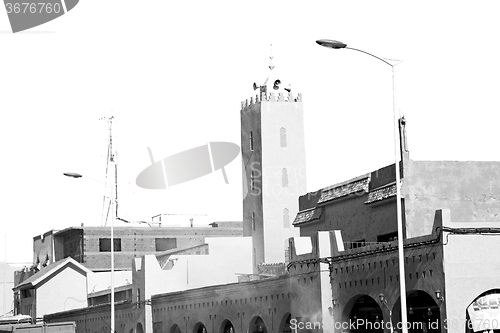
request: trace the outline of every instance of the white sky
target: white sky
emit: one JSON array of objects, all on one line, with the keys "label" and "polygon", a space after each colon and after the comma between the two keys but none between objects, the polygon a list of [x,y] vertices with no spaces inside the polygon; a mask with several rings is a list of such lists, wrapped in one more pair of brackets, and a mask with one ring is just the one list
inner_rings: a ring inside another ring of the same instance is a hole
[{"label": "white sky", "polygon": [[241,156],[226,167],[229,185],[225,184],[220,172],[161,191],[144,190],[135,185],[136,176],[150,164],[147,147],[151,147],[157,160],[213,140],[240,143],[240,103],[253,95],[252,82],[262,83],[267,78],[271,42],[273,47],[275,69],[296,92],[302,92],[304,102],[308,192],[394,163],[391,68],[380,61],[356,51],[325,49],[314,42],[321,38],[336,39],[381,57],[404,59],[397,67],[397,97],[399,109],[407,117],[410,155],[415,160],[500,160],[498,141],[500,59],[498,7],[496,1],[421,1],[412,3],[397,1],[237,1],[81,0],[77,7],[62,17],[24,33],[12,34],[6,13],[0,10],[0,111],[1,160],[0,261],[32,261],[32,237],[47,231],[81,225],[101,225],[103,185],[95,181],[62,177],[63,172],[74,171],[99,181],[104,181],[108,124],[98,118],[114,115],[119,168],[119,194],[120,216],[132,220],[151,220],[151,216],[161,213],[209,214],[208,220],[242,220]]}]

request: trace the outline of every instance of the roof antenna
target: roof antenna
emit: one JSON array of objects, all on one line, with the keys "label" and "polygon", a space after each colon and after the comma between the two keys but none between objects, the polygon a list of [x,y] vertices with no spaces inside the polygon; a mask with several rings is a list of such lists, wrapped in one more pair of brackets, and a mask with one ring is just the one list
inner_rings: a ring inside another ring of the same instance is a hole
[{"label": "roof antenna", "polygon": [[272,44],[270,44],[270,63],[269,67],[271,71],[273,70],[275,66],[273,64],[273,57],[274,59],[273,53]]},{"label": "roof antenna", "polygon": [[[254,81],[253,88],[255,90],[257,90],[259,87],[261,92],[266,92],[266,86],[268,81],[271,74],[272,73],[270,73],[266,80],[265,81],[261,86],[257,86],[257,85]],[[271,72],[273,72],[272,71],[275,67],[273,63],[273,57],[274,59],[273,53],[272,44],[270,44],[270,57],[269,55],[270,61],[270,65],[268,66]]]}]

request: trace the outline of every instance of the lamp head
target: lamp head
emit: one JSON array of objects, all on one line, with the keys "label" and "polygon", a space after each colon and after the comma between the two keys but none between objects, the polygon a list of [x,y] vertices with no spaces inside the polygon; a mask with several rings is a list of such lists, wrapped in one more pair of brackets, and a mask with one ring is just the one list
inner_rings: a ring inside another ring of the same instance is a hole
[{"label": "lamp head", "polygon": [[385,303],[385,297],[383,293],[382,293],[380,294],[379,295],[379,299],[381,303]]},{"label": "lamp head", "polygon": [[68,177],[75,178],[81,178],[82,176],[82,175],[77,173],[71,172],[65,172],[67,173],[63,173],[63,175]]},{"label": "lamp head", "polygon": [[439,289],[435,291],[436,299],[440,300],[438,301],[443,301],[444,299],[444,298],[442,294],[441,289],[440,291]]},{"label": "lamp head", "polygon": [[346,46],[348,45],[344,43],[339,41],[326,39],[319,39],[321,40],[317,40],[316,43],[322,46],[329,48],[336,49],[340,49],[348,47]]}]

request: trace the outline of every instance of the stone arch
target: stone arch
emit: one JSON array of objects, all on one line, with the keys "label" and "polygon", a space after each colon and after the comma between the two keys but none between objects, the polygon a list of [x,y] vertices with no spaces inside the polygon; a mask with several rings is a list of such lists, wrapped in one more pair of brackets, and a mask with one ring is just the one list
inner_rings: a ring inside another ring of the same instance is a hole
[{"label": "stone arch", "polygon": [[[490,331],[491,329],[495,333],[500,333],[500,288],[496,289],[490,289],[480,294],[473,299],[465,309],[465,317],[466,321],[465,330],[466,333],[472,333],[476,331]],[[486,311],[488,311],[489,316],[484,316],[481,312]],[[483,318],[488,318],[488,321],[487,321]]]},{"label": "stone arch", "polygon": [[181,333],[180,327],[176,324],[175,324],[173,325],[172,325],[169,331],[169,333]]},{"label": "stone arch", "polygon": [[249,324],[248,333],[268,333],[267,328],[263,320],[260,316],[254,316],[250,322]]},{"label": "stone arch", "polygon": [[346,304],[342,312],[342,323],[360,323],[355,328],[350,330],[352,332],[371,332],[384,333],[383,325],[381,323],[383,319],[383,313],[379,303],[375,299],[368,295],[364,294],[358,294],[350,299]]},{"label": "stone arch", "polygon": [[136,333],[144,333],[143,327],[142,323],[138,322],[140,323],[137,323],[136,328]]},{"label": "stone arch", "polygon": [[[441,315],[439,306],[431,295],[425,291],[421,290],[411,290],[406,293],[408,331],[410,333],[428,332],[429,333],[441,333]],[[401,300],[399,296],[392,308],[394,328],[398,329],[397,325],[402,322],[401,313]]]},{"label": "stone arch", "polygon": [[207,331],[206,327],[205,326],[202,322],[197,322],[194,327],[192,332],[195,333],[206,333]]},{"label": "stone arch", "polygon": [[235,329],[234,326],[230,320],[226,319],[221,323],[221,325],[219,331],[219,333],[235,333]]},{"label": "stone arch", "polygon": [[291,318],[291,314],[289,313],[285,313],[281,320],[278,333],[291,333],[292,331],[290,326]]}]

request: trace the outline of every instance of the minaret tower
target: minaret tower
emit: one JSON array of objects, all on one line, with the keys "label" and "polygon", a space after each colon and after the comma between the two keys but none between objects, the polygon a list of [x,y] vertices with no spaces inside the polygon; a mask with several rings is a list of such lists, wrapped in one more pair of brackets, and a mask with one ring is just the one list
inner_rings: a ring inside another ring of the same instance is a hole
[{"label": "minaret tower", "polygon": [[254,274],[258,273],[258,264],[282,263],[286,261],[285,251],[288,238],[299,235],[299,229],[293,227],[292,223],[298,211],[298,197],[306,192],[306,171],[302,96],[291,92],[290,86],[285,85],[275,73],[271,55],[270,73],[263,85],[259,86],[254,83],[254,90],[258,93],[255,98],[242,102],[241,117],[241,142],[243,169],[243,220],[245,236],[252,236],[253,244],[253,260]]}]

